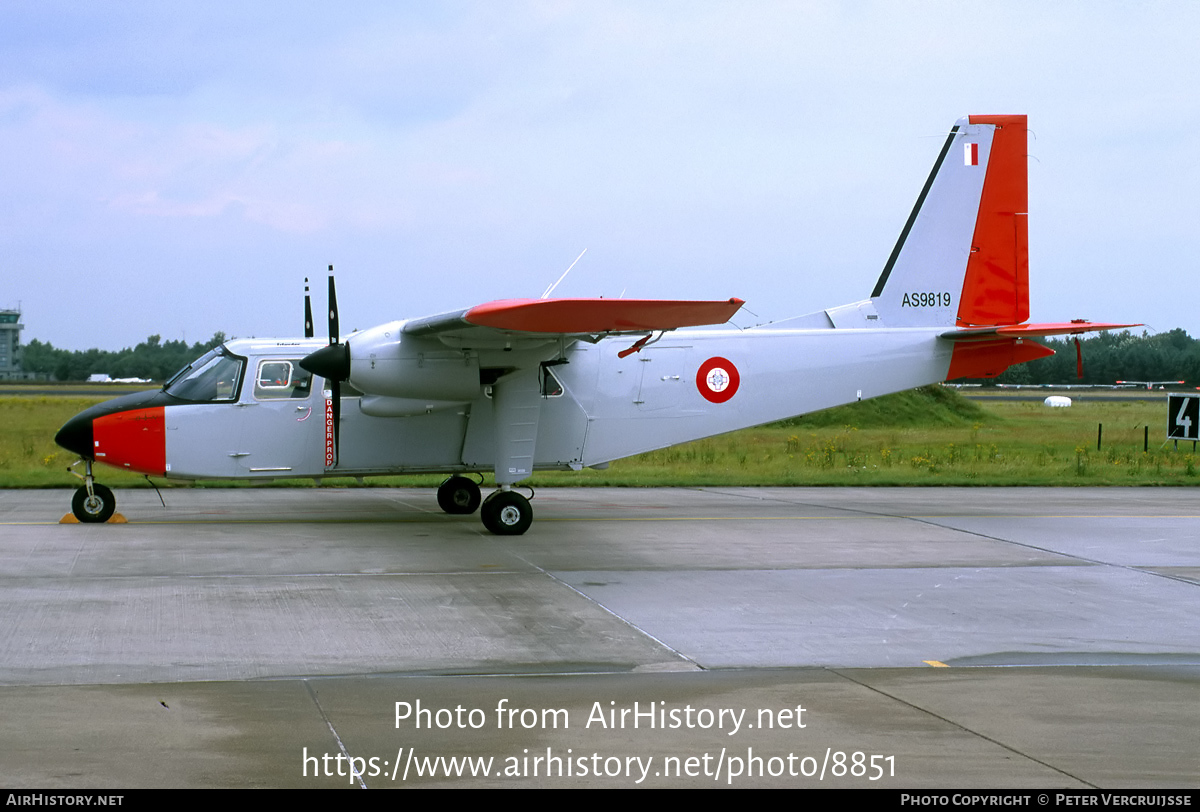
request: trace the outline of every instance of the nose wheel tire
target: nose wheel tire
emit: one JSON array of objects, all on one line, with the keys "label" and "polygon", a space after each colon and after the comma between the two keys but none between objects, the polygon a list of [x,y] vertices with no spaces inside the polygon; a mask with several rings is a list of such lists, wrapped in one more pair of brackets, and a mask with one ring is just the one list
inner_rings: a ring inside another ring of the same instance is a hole
[{"label": "nose wheel tire", "polygon": [[439,487],[437,493],[438,504],[444,512],[449,514],[464,515],[474,513],[481,505],[481,495],[479,487],[473,480],[459,476],[452,476],[443,482]]},{"label": "nose wheel tire", "polygon": [[82,523],[100,523],[107,522],[115,512],[116,503],[114,495],[110,489],[100,484],[93,484],[91,496],[84,485],[77,489],[72,499],[72,514]]},{"label": "nose wheel tire", "polygon": [[521,535],[527,531],[533,521],[533,513],[529,501],[522,495],[513,491],[496,491],[482,503],[481,518],[485,527],[495,535]]}]

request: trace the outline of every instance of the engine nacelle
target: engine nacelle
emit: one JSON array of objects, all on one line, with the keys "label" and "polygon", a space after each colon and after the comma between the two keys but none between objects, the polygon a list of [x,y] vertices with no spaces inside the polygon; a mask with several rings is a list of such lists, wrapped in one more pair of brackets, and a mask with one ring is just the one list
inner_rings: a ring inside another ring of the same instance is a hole
[{"label": "engine nacelle", "polygon": [[363,393],[404,399],[460,403],[472,401],[478,396],[481,387],[478,356],[474,352],[450,349],[434,339],[405,336],[401,329],[404,322],[396,321],[352,335],[347,340],[350,350],[349,383]]}]

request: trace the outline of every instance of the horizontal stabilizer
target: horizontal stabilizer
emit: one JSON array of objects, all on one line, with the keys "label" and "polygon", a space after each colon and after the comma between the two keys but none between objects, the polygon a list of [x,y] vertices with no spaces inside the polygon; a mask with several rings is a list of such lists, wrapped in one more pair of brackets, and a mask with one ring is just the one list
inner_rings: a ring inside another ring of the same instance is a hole
[{"label": "horizontal stabilizer", "polygon": [[1045,337],[1059,335],[1075,335],[1090,332],[1097,332],[1143,326],[1139,324],[1123,324],[1095,323],[1082,320],[1077,320],[1067,323],[1019,324],[952,330],[941,334],[940,338],[955,341],[979,341],[1001,337],[1024,338]]}]

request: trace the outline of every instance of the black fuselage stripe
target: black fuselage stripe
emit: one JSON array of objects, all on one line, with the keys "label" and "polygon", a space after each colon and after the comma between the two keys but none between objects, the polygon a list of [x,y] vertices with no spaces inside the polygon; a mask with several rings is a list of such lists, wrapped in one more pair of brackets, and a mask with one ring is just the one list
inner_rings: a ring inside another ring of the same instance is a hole
[{"label": "black fuselage stripe", "polygon": [[881,295],[894,265],[916,220],[926,198],[955,137],[959,129],[958,125],[954,125],[916,202],[914,207],[879,279],[872,294],[872,299]]}]

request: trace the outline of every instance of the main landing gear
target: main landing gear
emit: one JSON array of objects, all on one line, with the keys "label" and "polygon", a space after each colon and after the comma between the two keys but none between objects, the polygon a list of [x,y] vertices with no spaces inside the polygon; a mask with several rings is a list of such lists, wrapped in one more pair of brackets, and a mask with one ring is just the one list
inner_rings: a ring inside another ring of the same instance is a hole
[{"label": "main landing gear", "polygon": [[445,480],[438,489],[437,496],[439,506],[448,514],[464,515],[473,513],[480,508],[483,525],[494,535],[520,535],[526,532],[532,523],[533,513],[529,500],[519,493],[505,488],[495,491],[482,501],[479,485],[469,478],[455,475]]},{"label": "main landing gear", "polygon": [[91,460],[85,460],[86,474],[82,477],[84,484],[77,489],[72,499],[72,513],[80,523],[106,523],[115,513],[116,501],[114,495],[109,488],[94,482]]},{"label": "main landing gear", "polygon": [[473,513],[481,506],[481,494],[479,486],[473,480],[460,476],[451,476],[440,485],[437,492],[438,503],[442,510],[449,514],[467,515]]},{"label": "main landing gear", "polygon": [[519,493],[509,490],[500,490],[493,493],[482,503],[481,518],[485,527],[491,532],[498,535],[523,535],[532,524],[533,514],[529,501]]}]

